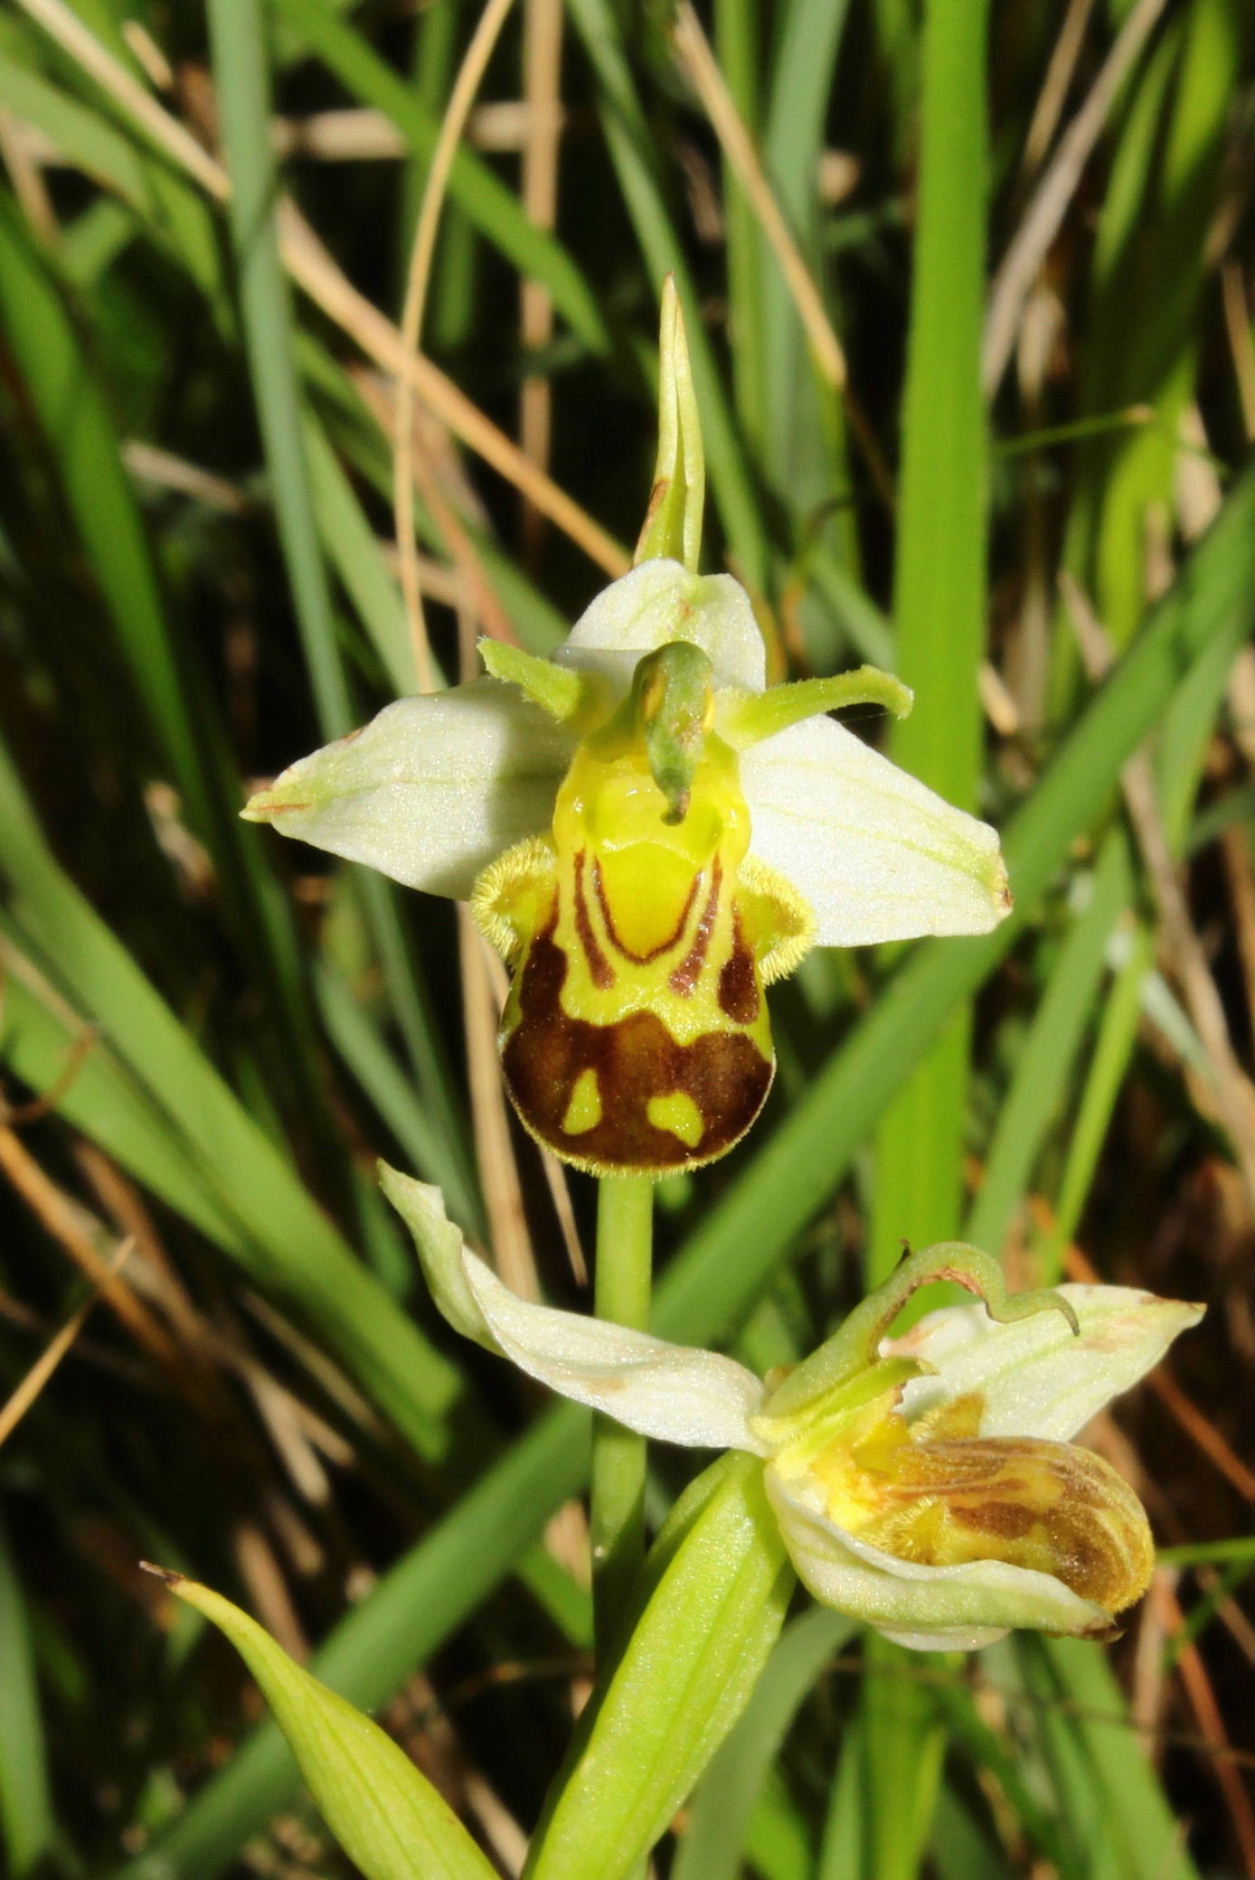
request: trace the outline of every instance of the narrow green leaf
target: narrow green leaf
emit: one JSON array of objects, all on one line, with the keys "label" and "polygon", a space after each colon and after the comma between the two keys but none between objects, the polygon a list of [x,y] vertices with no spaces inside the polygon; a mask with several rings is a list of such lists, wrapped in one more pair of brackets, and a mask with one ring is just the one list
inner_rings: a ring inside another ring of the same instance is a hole
[{"label": "narrow green leaf", "polygon": [[634,1626],[608,1686],[598,1693],[582,1719],[573,1751],[534,1840],[527,1880],[619,1880],[633,1872],[654,1845],[748,1700],[783,1620],[795,1580],[763,1487],[760,1461],[729,1455],[707,1472],[718,1484],[674,1552]]},{"label": "narrow green leaf", "polygon": [[1107,947],[1133,887],[1124,844],[1107,843],[1091,879],[1088,902],[1065,936],[1027,1035],[1017,1051],[1014,1077],[1000,1104],[997,1123],[978,1194],[971,1207],[962,1238],[997,1255],[1012,1225],[1016,1208],[1027,1189],[1043,1140],[1059,1115],[1087,1026],[1092,1023],[1098,991],[1105,972]]},{"label": "narrow green leaf", "polygon": [[364,1714],[295,1663],[253,1619],[213,1590],[177,1575],[160,1574],[172,1591],[215,1623],[235,1645],[257,1679],[289,1743],[332,1834],[369,1880],[495,1880],[495,1870],[436,1790],[398,1745]]},{"label": "narrow green leaf", "polygon": [[239,280],[240,301],[255,397],[283,549],[323,735],[330,740],[351,731],[356,718],[336,646],[330,598],[317,537],[291,336],[292,310],[289,283],[281,262],[274,213],[278,181],[269,137],[270,109],[265,27],[261,9],[253,0],[209,0],[208,14],[225,153],[232,184],[229,214]]},{"label": "narrow green leaf", "polygon": [[853,1620],[815,1605],[789,1624],[775,1647],[744,1714],[713,1759],[696,1792],[672,1868],[672,1880],[738,1880],[755,1806],[796,1714],[825,1664],[856,1630]]},{"label": "narrow green leaf", "polygon": [[1197,1870],[1181,1842],[1181,1830],[1165,1797],[1152,1764],[1134,1747],[1123,1694],[1102,1649],[1082,1642],[1020,1638],[1016,1645],[1042,1706],[1038,1714],[1046,1734],[1062,1754],[1057,1765],[1063,1782],[1062,1806],[1069,1828],[1081,1837],[1081,1856],[1086,1874],[1109,1870],[1121,1880],[1197,1880]]},{"label": "narrow green leaf", "polygon": [[[553,1510],[580,1488],[588,1468],[589,1417],[566,1404],[549,1412],[465,1493],[457,1506],[380,1580],[368,1597],[346,1615],[311,1665],[320,1679],[368,1711],[388,1701],[408,1678],[480,1605],[536,1540]],[[118,1880],[211,1880],[295,1793],[296,1770],[278,1728],[272,1723],[261,1726],[153,1845],[119,1873]],[[587,1609],[580,1641],[587,1646],[592,1634]]]},{"label": "narrow green leaf", "polygon": [[9,1872],[18,1880],[32,1870],[53,1841],[54,1823],[41,1706],[36,1679],[29,1622],[5,1527],[0,1522],[0,1642],[3,1654],[3,1673],[0,1677],[0,1840],[8,1852]]},{"label": "narrow green leaf", "polygon": [[[896,761],[960,808],[975,809],[981,766],[982,720],[977,682],[984,644],[988,439],[980,372],[988,182],[986,75],[987,6],[983,0],[929,0],[925,8],[919,202],[905,399],[894,600],[897,674],[916,692],[917,710],[891,728],[890,751]],[[882,1122],[877,1142],[875,1199],[867,1263],[868,1282],[877,1285],[893,1268],[904,1240],[916,1246],[957,1233],[960,1214],[971,1017],[960,1004]],[[886,1807],[886,1819],[902,1820],[901,1811]]]}]

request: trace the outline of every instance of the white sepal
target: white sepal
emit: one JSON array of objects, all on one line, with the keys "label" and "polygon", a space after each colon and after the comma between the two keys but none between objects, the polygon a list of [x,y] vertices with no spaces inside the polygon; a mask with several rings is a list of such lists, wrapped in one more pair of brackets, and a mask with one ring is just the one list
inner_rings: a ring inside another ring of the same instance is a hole
[{"label": "white sepal", "polygon": [[639,658],[668,642],[682,639],[700,647],[711,658],[716,684],[761,692],[767,680],[764,642],[746,591],[730,575],[697,576],[672,559],[649,559],[606,588],[593,600],[553,658],[559,663],[601,673],[626,693]]},{"label": "white sepal", "polygon": [[282,833],[379,870],[407,886],[462,899],[468,898],[477,875],[500,853],[524,837],[548,830],[558,787],[575,745],[571,734],[510,686],[483,678],[443,693],[404,699],[385,708],[368,725],[292,764],[269,788],[253,797],[243,813],[251,820],[269,821]]},{"label": "white sepal", "polygon": [[764,1387],[754,1375],[733,1360],[712,1352],[679,1346],[609,1322],[524,1301],[506,1287],[483,1262],[467,1252],[463,1260],[467,1280],[483,1318],[499,1348],[523,1371],[565,1396],[600,1411],[643,1435],[691,1447],[737,1449],[764,1454],[749,1428],[749,1420],[761,1406]]},{"label": "white sepal", "polygon": [[816,912],[818,945],[851,946],[926,935],[980,934],[995,928],[1012,908],[997,835],[992,828],[955,808],[830,719],[814,717],[746,750],[741,757],[742,784],[752,819],[753,853],[785,875],[806,897]]},{"label": "white sepal", "polygon": [[930,1566],[904,1560],[866,1543],[836,1525],[814,1506],[799,1483],[786,1483],[769,1464],[765,1481],[789,1554],[801,1580],[818,1600],[865,1622],[900,1642],[922,1650],[968,1650],[990,1643],[1010,1629],[1022,1627],[1064,1634],[1105,1635],[1111,1632],[1112,1618],[1103,1608],[1078,1596],[1052,1575],[990,1559],[949,1566]]},{"label": "white sepal", "polygon": [[1112,1399],[1153,1369],[1174,1339],[1201,1318],[1204,1307],[1117,1286],[1067,1284],[1058,1289],[1077,1312],[1081,1334],[1073,1334],[1059,1313],[1044,1312],[1008,1323],[995,1323],[980,1302],[941,1308],[900,1337],[881,1342],[882,1355],[920,1359],[935,1370],[906,1385],[902,1408],[910,1422],[955,1399],[978,1395],[985,1401],[979,1431],[981,1437],[1031,1435],[1066,1442]]},{"label": "white sepal", "polygon": [[498,1354],[501,1350],[467,1281],[464,1263],[466,1251],[461,1231],[447,1219],[441,1188],[409,1178],[381,1161],[377,1165],[381,1188],[410,1229],[429,1291],[441,1315],[457,1333]]}]

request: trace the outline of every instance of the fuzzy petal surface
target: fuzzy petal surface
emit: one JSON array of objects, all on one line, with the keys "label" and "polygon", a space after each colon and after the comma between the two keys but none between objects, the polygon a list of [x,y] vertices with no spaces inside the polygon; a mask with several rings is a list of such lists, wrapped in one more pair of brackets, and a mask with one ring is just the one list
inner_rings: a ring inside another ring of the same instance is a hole
[{"label": "fuzzy petal surface", "polygon": [[554,656],[557,662],[601,674],[626,693],[639,658],[670,641],[685,640],[700,647],[711,658],[716,684],[761,692],[766,682],[766,649],[746,591],[730,575],[696,576],[672,559],[649,559],[601,592],[592,602]]},{"label": "fuzzy petal surface", "polygon": [[823,717],[800,723],[742,753],[742,784],[752,819],[752,853],[785,875],[815,908],[819,945],[853,946],[928,935],[981,934],[997,926],[1013,905],[997,836],[992,828],[954,807],[835,722]]},{"label": "fuzzy petal surface", "polygon": [[1103,1608],[1078,1596],[1052,1575],[990,1559],[954,1566],[928,1566],[904,1560],[865,1543],[827,1519],[795,1485],[787,1484],[768,1466],[765,1482],[790,1555],[801,1580],[818,1601],[866,1622],[898,1642],[923,1650],[970,1650],[989,1643],[1016,1627],[1087,1636],[1110,1635],[1112,1618]]},{"label": "fuzzy petal surface", "polygon": [[917,1377],[907,1384],[902,1406],[910,1422],[958,1398],[979,1395],[983,1400],[980,1436],[1030,1436],[1066,1442],[1111,1400],[1153,1369],[1174,1339],[1202,1317],[1202,1305],[1159,1298],[1135,1289],[1073,1283],[1058,1289],[1075,1309],[1081,1329],[1075,1336],[1059,1313],[1044,1312],[1008,1323],[995,1323],[980,1302],[943,1308],[923,1319],[902,1336],[882,1342],[883,1355],[917,1359],[936,1367],[936,1374]]},{"label": "fuzzy petal surface", "polygon": [[762,1406],[763,1386],[755,1376],[732,1359],[707,1351],[679,1346],[609,1322],[524,1301],[502,1284],[482,1261],[467,1252],[463,1262],[470,1289],[497,1345],[518,1367],[562,1395],[601,1411],[640,1434],[687,1446],[764,1452],[749,1430],[749,1418]]},{"label": "fuzzy petal surface", "polygon": [[247,804],[245,815],[337,855],[371,866],[411,888],[467,899],[477,876],[498,854],[523,838],[544,832],[550,824],[556,793],[574,747],[571,735],[512,688],[489,677],[443,693],[405,699],[387,707],[364,728],[299,760]]}]

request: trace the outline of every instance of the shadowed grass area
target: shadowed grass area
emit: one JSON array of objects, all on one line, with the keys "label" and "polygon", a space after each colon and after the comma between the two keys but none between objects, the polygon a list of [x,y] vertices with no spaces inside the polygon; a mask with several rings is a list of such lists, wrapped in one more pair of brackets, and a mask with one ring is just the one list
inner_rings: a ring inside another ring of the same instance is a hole
[{"label": "shadowed grass area", "polygon": [[[773,999],[780,1069],[763,1121],[729,1161],[662,1186],[656,1327],[767,1369],[811,1350],[899,1249],[959,1231],[998,1256],[1016,1287],[1091,1276],[1208,1302],[1204,1324],[1088,1439],[1138,1487],[1171,1558],[1114,1648],[1011,1639],[965,1661],[871,1648],[831,1613],[801,1612],[658,1860],[681,1880],[1222,1878],[1255,1864],[1249,1780],[1252,1550],[1236,1541],[1248,1497],[1250,1310],[1255,674],[1250,652],[1255,371],[1250,254],[1250,22],[1235,0],[985,9],[966,0],[718,0],[697,10],[517,0],[450,173],[415,393],[413,507],[432,656],[452,676],[485,632],[546,652],[622,560],[640,525],[653,461],[658,289],[671,271],[685,308],[711,485],[705,559],[750,588],[777,677],[889,663],[918,691],[905,726],[856,713],[852,728],[1002,829],[1017,911],[994,935],[869,955],[815,953]],[[391,490],[400,312],[418,201],[479,7],[19,0],[0,22],[0,1403],[85,1302],[94,1306],[32,1402],[0,1417],[0,1841],[14,1875],[169,1877],[344,1872],[238,1665],[135,1564],[146,1556],[221,1588],[396,1734],[508,1873],[565,1749],[588,1661],[586,1425],[452,1339],[432,1312],[372,1173],[379,1154],[432,1182],[510,1281],[583,1306],[579,1242],[593,1239],[592,1184],[547,1167],[502,1109],[492,1044],[498,990],[448,908],[238,821],[248,788],[413,686],[422,661],[398,582]],[[654,1448],[647,1508],[656,1526],[687,1476],[675,1454]]]}]

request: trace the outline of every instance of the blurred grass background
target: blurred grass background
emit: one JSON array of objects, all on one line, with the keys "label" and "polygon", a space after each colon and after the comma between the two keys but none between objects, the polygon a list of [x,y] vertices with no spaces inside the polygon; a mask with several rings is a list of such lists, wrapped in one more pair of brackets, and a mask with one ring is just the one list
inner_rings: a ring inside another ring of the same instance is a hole
[{"label": "blurred grass background", "polygon": [[[730,566],[754,594],[778,674],[878,660],[918,687],[917,711],[889,740],[899,761],[1004,828],[1018,911],[996,935],[873,956],[816,954],[774,1001],[781,1071],[764,1122],[730,1161],[661,1190],[659,1328],[769,1366],[809,1350],[901,1246],[960,1233],[999,1254],[1017,1285],[1096,1275],[1209,1302],[1205,1324],[1090,1437],[1137,1484],[1167,1551],[1151,1592],[1114,1650],[1021,1637],[964,1660],[873,1649],[836,1616],[800,1607],[752,1704],[659,1859],[677,1880],[1178,1879],[1252,1872],[1250,1463],[1255,667],[1252,657],[1252,32],[1241,0],[716,0],[712,7],[516,0],[452,171],[415,391],[416,518],[435,661],[454,677],[484,631],[546,652],[627,554],[652,468],[657,288],[674,270],[685,302],[710,464],[707,566]],[[282,1877],[341,1870],[234,1660],[134,1566],[145,1555],[217,1584],[391,1726],[512,1874],[581,1695],[590,1635],[581,1509],[587,1430],[435,1323],[372,1175],[378,1153],[432,1180],[513,1283],[581,1303],[592,1185],[545,1166],[503,1112],[492,1047],[497,977],[453,911],[237,822],[246,788],[418,682],[390,528],[399,327],[416,211],[446,104],[480,8],[473,2],[19,0],[0,17],[0,1208],[0,1838],[12,1874]],[[655,1515],[685,1478],[680,1460],[656,1450]]]}]

